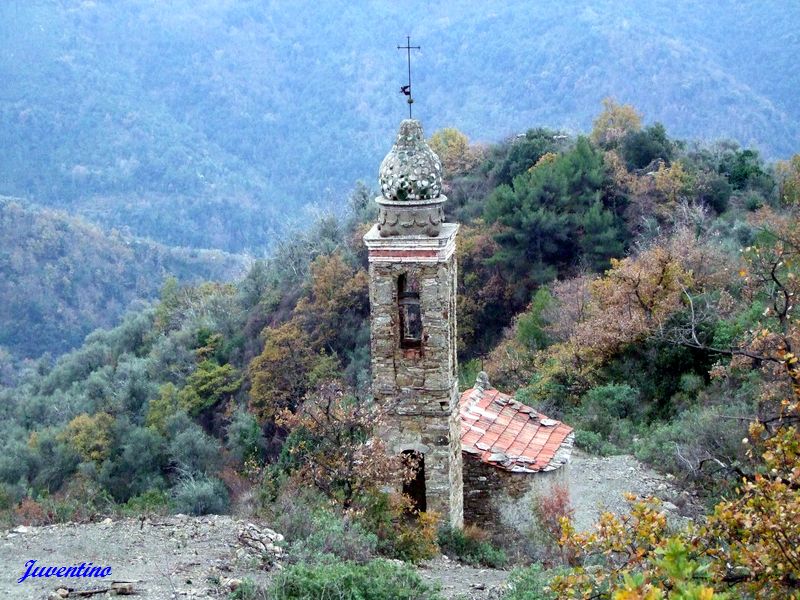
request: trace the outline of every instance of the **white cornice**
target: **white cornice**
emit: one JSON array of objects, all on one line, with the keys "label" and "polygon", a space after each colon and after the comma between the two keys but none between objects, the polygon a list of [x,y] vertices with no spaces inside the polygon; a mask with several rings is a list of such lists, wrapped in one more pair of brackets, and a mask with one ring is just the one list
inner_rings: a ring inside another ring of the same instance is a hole
[{"label": "white cornice", "polygon": [[401,236],[381,237],[376,223],[363,238],[369,250],[369,262],[396,263],[436,263],[449,261],[455,251],[455,240],[460,225],[453,223],[443,223],[439,235],[434,237],[424,236]]}]

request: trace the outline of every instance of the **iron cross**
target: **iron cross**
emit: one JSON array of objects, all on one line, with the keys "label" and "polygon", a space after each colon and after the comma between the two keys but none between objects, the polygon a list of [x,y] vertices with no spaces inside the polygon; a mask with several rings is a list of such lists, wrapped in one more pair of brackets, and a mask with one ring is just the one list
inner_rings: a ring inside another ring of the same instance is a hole
[{"label": "iron cross", "polygon": [[412,110],[411,106],[413,102],[413,98],[411,94],[411,70],[410,49],[420,49],[420,46],[410,46],[410,36],[407,36],[407,46],[397,46],[397,49],[403,49],[407,50],[408,72],[408,84],[401,87],[401,93],[408,97],[407,100],[409,111],[409,118],[412,118]]}]

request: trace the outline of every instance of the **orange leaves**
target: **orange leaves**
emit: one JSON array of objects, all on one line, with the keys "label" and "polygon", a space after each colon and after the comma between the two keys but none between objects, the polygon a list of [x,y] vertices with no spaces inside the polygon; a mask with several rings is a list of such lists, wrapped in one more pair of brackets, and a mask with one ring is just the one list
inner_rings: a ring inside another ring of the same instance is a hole
[{"label": "orange leaves", "polygon": [[[590,283],[591,300],[586,310],[586,317],[576,328],[572,340],[577,344],[586,360],[601,363],[616,354],[621,346],[634,342],[662,327],[672,314],[683,308],[684,291],[697,284],[693,268],[706,253],[694,239],[679,236],[672,243],[656,245],[634,257],[612,261],[612,267],[600,278]],[[705,278],[701,272],[701,281]]]},{"label": "orange leaves", "polygon": [[347,509],[368,491],[390,482],[404,481],[410,478],[414,465],[407,464],[398,456],[390,456],[382,440],[372,434],[381,427],[386,409],[371,401],[360,400],[346,394],[337,381],[323,385],[306,399],[295,413],[282,409],[277,418],[278,424],[291,430],[302,431],[301,442],[289,450],[302,465],[293,476],[314,486],[328,497],[339,502]]},{"label": "orange leaves", "polygon": [[484,149],[477,146],[471,146],[466,135],[454,128],[447,127],[436,131],[429,140],[429,145],[440,158],[446,176],[451,177],[456,174],[468,171],[476,166],[483,159]]},{"label": "orange leaves", "polygon": [[84,461],[92,461],[99,464],[109,455],[113,438],[113,428],[115,421],[113,416],[103,411],[90,416],[85,413],[78,415],[69,422],[65,430],[60,434],[60,438],[74,448]]},{"label": "orange leaves", "polygon": [[307,390],[307,373],[312,369],[316,356],[312,350],[309,338],[296,321],[293,320],[276,328],[268,328],[264,330],[265,344],[262,353],[251,361],[249,371],[252,384],[250,395],[250,406],[261,422],[273,418],[281,408],[293,408],[301,401]]},{"label": "orange leaves", "polygon": [[338,369],[337,353],[341,353],[348,345],[348,336],[354,336],[368,314],[368,277],[364,269],[355,269],[346,263],[339,252],[317,257],[312,264],[309,290],[296,306],[292,319],[280,325],[265,328],[262,334],[265,340],[263,351],[250,362],[249,373],[252,383],[250,395],[252,409],[262,421],[270,419],[282,408],[295,409],[314,382],[314,369],[326,374]]},{"label": "orange leaves", "polygon": [[[659,501],[651,498],[640,501],[629,495],[625,498],[631,503],[631,514],[621,517],[608,513],[602,514],[593,532],[580,534],[565,526],[562,544],[572,548],[578,558],[590,567],[577,567],[565,574],[556,576],[551,582],[551,588],[559,598],[604,599],[617,600],[726,600],[729,596],[714,589],[709,570],[711,557],[719,558],[703,537],[704,531],[690,526],[676,533],[668,531],[665,514],[659,510]],[[723,584],[719,578],[716,583]]]},{"label": "orange leaves", "polygon": [[629,495],[625,497],[631,504],[630,515],[618,516],[608,512],[602,514],[593,531],[582,533],[576,532],[566,520],[562,520],[562,533],[561,544],[565,554],[585,563],[602,559],[605,569],[588,571],[579,567],[566,577],[556,577],[552,589],[566,597],[590,598],[603,589],[608,593],[616,584],[621,573],[640,568],[654,556],[654,552],[668,538],[667,526],[665,514],[659,510],[660,501],[652,497],[637,503],[633,496]]},{"label": "orange leaves", "polygon": [[762,209],[752,218],[753,224],[762,229],[754,245],[744,249],[742,254],[747,263],[747,271],[744,277],[746,294],[763,302],[767,307],[762,316],[760,327],[752,332],[750,339],[743,349],[750,356],[765,362],[764,371],[777,383],[789,383],[794,401],[800,399],[800,364],[797,360],[796,354],[800,345],[800,320],[798,316],[796,302],[800,292],[800,229],[796,210],[780,216],[769,209]]},{"label": "orange leaves", "polygon": [[343,326],[351,320],[362,320],[368,313],[368,274],[362,269],[356,270],[346,263],[340,253],[336,252],[332,254],[317,257],[311,265],[311,276],[310,295],[299,300],[295,313],[303,327],[309,334],[316,347],[320,349],[337,346],[336,342]]},{"label": "orange leaves", "polygon": [[642,117],[632,105],[618,103],[612,98],[604,98],[603,103],[604,109],[594,121],[591,136],[592,141],[600,145],[607,146],[618,144],[627,133],[641,130]]}]

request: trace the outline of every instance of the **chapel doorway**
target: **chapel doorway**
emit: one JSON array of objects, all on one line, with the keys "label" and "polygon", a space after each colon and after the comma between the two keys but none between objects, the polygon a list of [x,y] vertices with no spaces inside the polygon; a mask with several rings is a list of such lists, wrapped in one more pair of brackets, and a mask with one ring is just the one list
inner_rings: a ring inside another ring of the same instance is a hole
[{"label": "chapel doorway", "polygon": [[425,473],[424,454],[413,450],[408,450],[403,452],[403,458],[413,464],[414,468],[414,476],[408,481],[403,484],[402,492],[412,500],[412,511],[423,512],[427,511],[426,500]]}]

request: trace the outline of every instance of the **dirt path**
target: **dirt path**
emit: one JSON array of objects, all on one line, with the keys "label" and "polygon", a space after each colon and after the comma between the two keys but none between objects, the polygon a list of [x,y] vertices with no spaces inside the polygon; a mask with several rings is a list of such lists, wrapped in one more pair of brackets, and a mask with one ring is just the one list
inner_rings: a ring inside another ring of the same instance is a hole
[{"label": "dirt path", "polygon": [[426,582],[439,585],[443,596],[449,600],[500,600],[506,589],[506,581],[510,571],[470,567],[449,560],[445,557],[440,557],[434,560],[428,561],[420,566],[419,573]]}]

